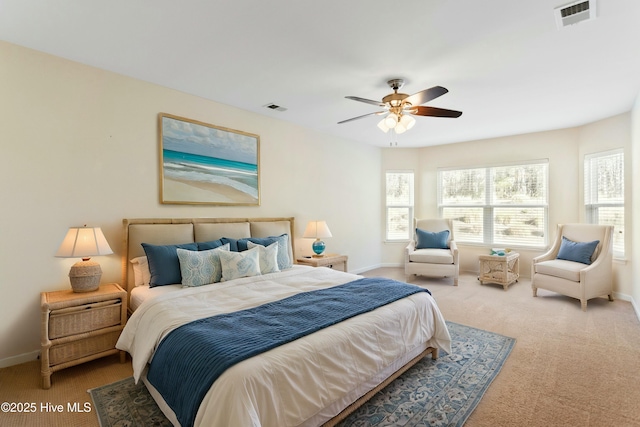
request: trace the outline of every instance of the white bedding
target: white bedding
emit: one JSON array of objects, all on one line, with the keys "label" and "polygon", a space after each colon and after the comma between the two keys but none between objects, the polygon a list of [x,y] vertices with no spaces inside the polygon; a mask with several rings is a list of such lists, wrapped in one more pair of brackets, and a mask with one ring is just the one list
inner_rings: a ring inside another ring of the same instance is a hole
[{"label": "white bedding", "polygon": [[[318,425],[338,414],[325,409],[352,397],[363,384],[367,384],[389,365],[398,364],[405,354],[430,346],[450,352],[450,337],[443,318],[432,297],[423,291],[408,297],[246,360],[230,368],[216,380],[202,402],[196,417],[195,425],[218,426],[282,426]],[[245,309],[290,296],[296,293],[342,284],[360,278],[355,275],[324,268],[296,266],[283,272],[169,292],[148,299],[138,307],[129,320],[116,346],[132,355],[135,381],[140,379],[158,344],[170,331],[187,322],[217,314]]]}]

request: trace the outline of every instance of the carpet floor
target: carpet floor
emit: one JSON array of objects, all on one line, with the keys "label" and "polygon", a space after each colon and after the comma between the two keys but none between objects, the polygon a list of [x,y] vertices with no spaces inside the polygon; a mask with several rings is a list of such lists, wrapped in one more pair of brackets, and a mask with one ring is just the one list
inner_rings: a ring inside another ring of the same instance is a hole
[{"label": "carpet floor", "polygon": [[[452,339],[452,354],[443,353],[437,360],[426,357],[374,396],[360,408],[339,424],[340,427],[361,426],[403,426],[407,427],[428,426],[462,426],[476,406],[503,365],[515,343],[514,339],[490,332],[448,322],[448,326]],[[156,405],[142,382],[135,386],[131,377],[89,391],[102,427],[129,426],[133,427],[170,426],[169,422]]]}]

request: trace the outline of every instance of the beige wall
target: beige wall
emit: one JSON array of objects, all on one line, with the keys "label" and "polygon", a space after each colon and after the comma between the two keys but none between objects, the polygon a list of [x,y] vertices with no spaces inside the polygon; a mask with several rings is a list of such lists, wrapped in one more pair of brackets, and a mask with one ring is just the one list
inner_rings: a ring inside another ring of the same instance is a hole
[{"label": "beige wall", "polygon": [[[336,138],[277,120],[9,44],[0,41],[0,121],[2,125],[0,183],[2,189],[0,261],[2,297],[0,301],[0,367],[35,358],[40,342],[39,292],[68,288],[68,270],[76,260],[54,258],[54,254],[68,227],[85,224],[101,226],[115,254],[94,259],[102,265],[104,281],[120,282],[121,224],[123,218],[146,217],[187,217],[296,216],[296,235],[301,236],[307,221],[313,219],[326,219],[334,237],[326,240],[328,251],[349,254],[349,270],[364,270],[376,266],[380,258],[379,238],[374,232],[381,222],[380,149]],[[159,203],[159,176],[157,115],[160,111],[261,135],[261,207],[232,207],[165,205]],[[301,252],[310,253],[310,240],[297,238],[296,245]]]},{"label": "beige wall", "polygon": [[[579,222],[584,220],[582,179],[584,155],[616,148],[624,148],[626,156],[626,182],[631,184],[631,114],[627,113],[590,124],[574,128],[429,147],[412,149],[390,148],[383,150],[382,161],[383,170],[400,169],[413,169],[416,173],[416,198],[415,215],[420,218],[438,216],[437,197],[437,169],[441,167],[458,167],[509,163],[537,159],[549,159],[549,242],[555,235],[555,225],[561,223]],[[619,297],[629,299],[632,293],[631,264],[628,260],[614,262],[615,280],[614,289]],[[478,255],[487,253],[488,247],[460,244],[461,271],[478,272]],[[400,265],[403,261],[404,243],[385,243],[382,250],[383,265]],[[525,277],[530,277],[531,259],[543,252],[518,249],[521,255],[520,272]],[[626,226],[629,237],[633,226],[631,204],[627,204]],[[627,200],[631,200],[631,185],[627,185],[626,192]],[[627,249],[632,251],[628,242]]]}]

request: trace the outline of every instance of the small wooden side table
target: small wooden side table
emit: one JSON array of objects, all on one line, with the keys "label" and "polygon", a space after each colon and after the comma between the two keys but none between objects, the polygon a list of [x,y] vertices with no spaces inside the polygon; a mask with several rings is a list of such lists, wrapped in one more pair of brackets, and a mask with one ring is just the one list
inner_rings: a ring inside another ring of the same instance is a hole
[{"label": "small wooden side table", "polygon": [[45,390],[51,387],[51,376],[53,372],[116,353],[120,353],[120,360],[123,364],[126,360],[126,353],[114,348],[127,319],[127,293],[116,283],[102,284],[97,291],[75,293],[71,289],[41,293],[42,328],[41,333],[41,365],[42,385]]},{"label": "small wooden side table", "polygon": [[300,264],[307,265],[315,267],[326,267],[346,272],[348,271],[347,263],[348,261],[348,256],[344,255],[336,254],[327,254],[321,257],[303,257],[297,258],[297,263]]},{"label": "small wooden side table", "polygon": [[518,281],[519,275],[519,254],[515,252],[511,252],[503,256],[493,255],[481,255],[479,258],[480,273],[478,279],[481,285],[488,283],[495,283],[503,286],[506,292],[508,286]]}]

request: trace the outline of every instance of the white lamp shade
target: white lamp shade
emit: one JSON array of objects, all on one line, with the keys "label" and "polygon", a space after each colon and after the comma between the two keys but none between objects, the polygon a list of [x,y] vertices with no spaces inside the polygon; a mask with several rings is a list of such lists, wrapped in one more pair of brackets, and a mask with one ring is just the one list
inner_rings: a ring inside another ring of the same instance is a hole
[{"label": "white lamp shade", "polygon": [[406,115],[403,115],[400,121],[400,122],[404,127],[407,130],[411,129],[415,124],[416,120],[412,116],[408,115],[404,114]]},{"label": "white lamp shade", "polygon": [[387,133],[389,131],[389,127],[387,126],[385,122],[386,118],[380,121],[377,126],[378,126],[380,130],[381,130],[385,133]]},{"label": "white lamp shade", "polygon": [[100,227],[70,227],[67,233],[55,256],[67,258],[87,258],[93,256],[107,255],[113,253]]},{"label": "white lamp shade", "polygon": [[385,121],[385,125],[390,128],[394,128],[398,122],[398,117],[396,114],[392,113],[391,113],[384,119]]},{"label": "white lamp shade", "polygon": [[325,221],[310,221],[307,226],[303,235],[303,238],[314,238],[319,239],[323,238],[332,237],[332,235]]}]

